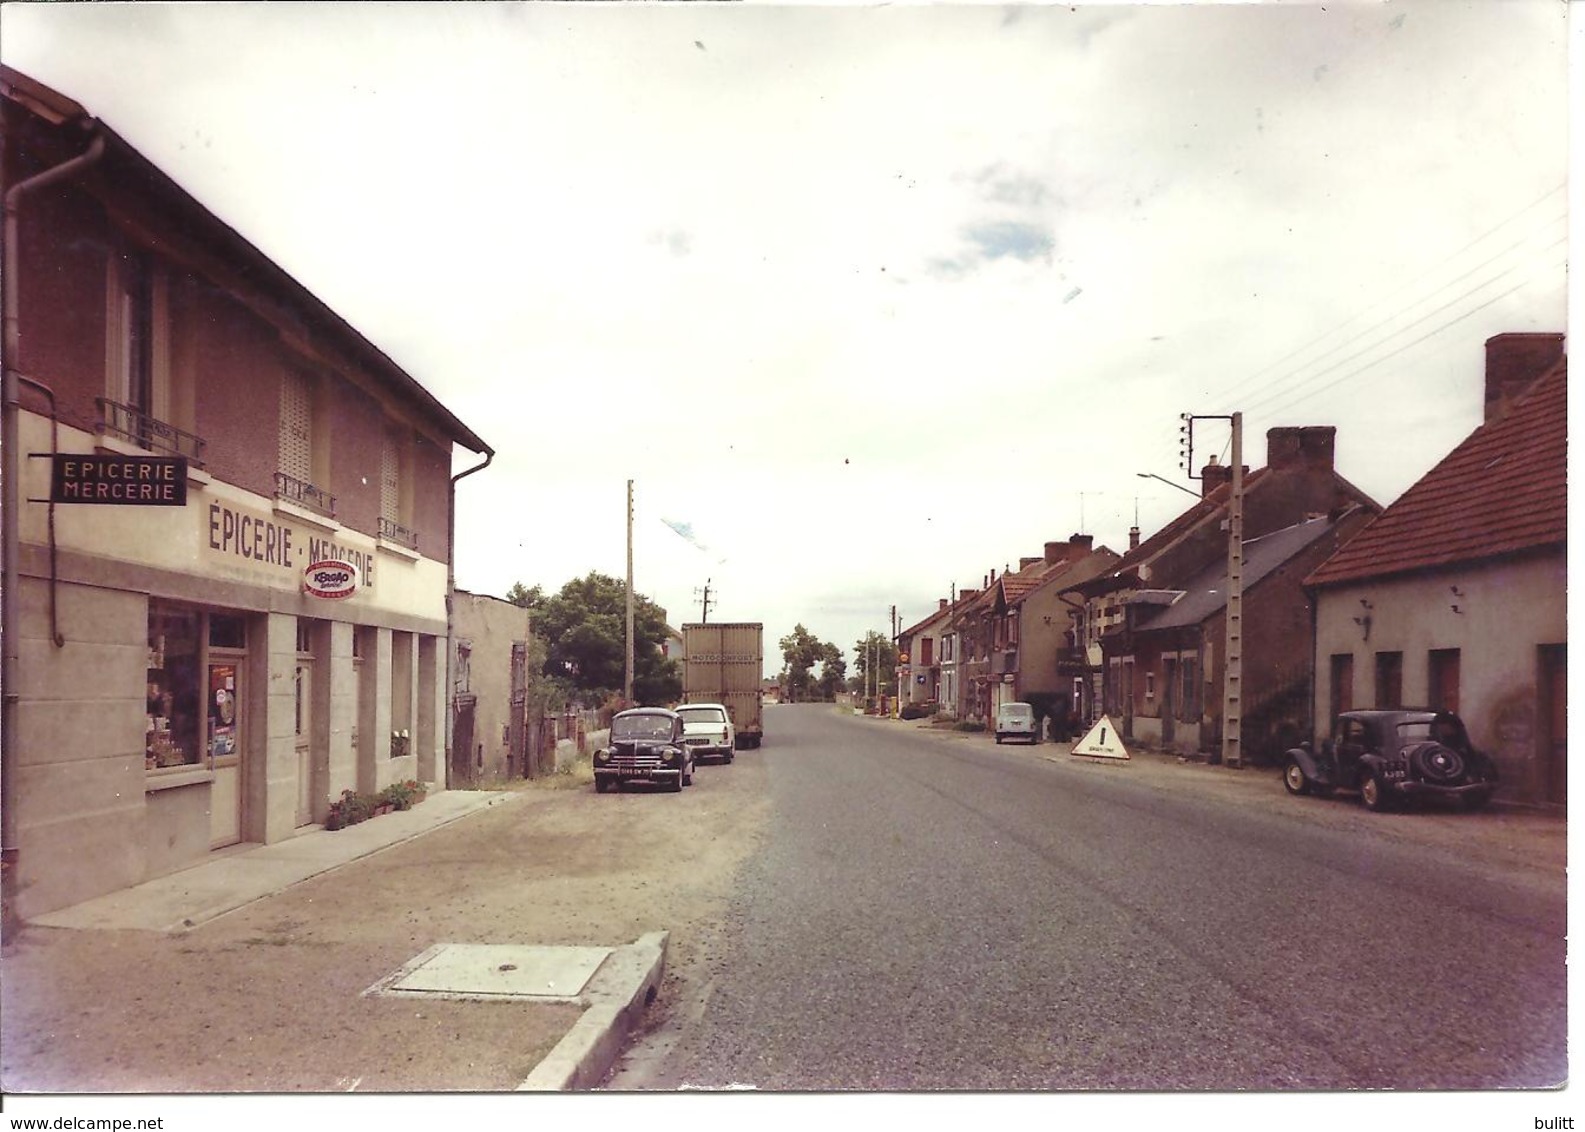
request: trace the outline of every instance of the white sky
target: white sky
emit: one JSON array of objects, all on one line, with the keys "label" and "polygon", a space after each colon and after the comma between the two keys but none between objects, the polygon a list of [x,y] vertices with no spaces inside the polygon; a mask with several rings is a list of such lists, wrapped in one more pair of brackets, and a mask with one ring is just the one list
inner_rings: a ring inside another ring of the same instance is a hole
[{"label": "white sky", "polygon": [[[794,622],[849,651],[866,630],[914,623],[951,592],[1079,530],[1124,551],[1135,515],[1146,538],[1191,500],[1141,471],[1179,479],[1178,413],[1245,413],[1245,463],[1265,464],[1265,431],[1274,425],[1337,425],[1338,471],[1387,504],[1480,422],[1484,338],[1500,332],[1565,329],[1567,10],[1557,0],[1379,4],[1164,6],[291,5],[7,4],[0,12],[0,58],[86,105],[395,359],[498,451],[493,466],[459,485],[456,572],[460,587],[500,595],[515,581],[555,588],[591,569],[625,575],[624,485],[636,480],[635,584],[683,624],[709,580],[714,620],[765,621],[770,672]],[[1208,423],[1197,436],[1197,465],[1227,441]],[[661,521],[691,527],[701,551]]]}]

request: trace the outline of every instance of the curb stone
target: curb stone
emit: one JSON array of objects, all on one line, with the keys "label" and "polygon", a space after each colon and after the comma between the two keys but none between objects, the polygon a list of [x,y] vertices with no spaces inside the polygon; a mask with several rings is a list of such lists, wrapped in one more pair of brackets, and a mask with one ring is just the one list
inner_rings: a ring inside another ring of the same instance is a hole
[{"label": "curb stone", "polygon": [[573,1091],[594,1088],[608,1075],[620,1054],[625,1039],[656,994],[664,970],[669,931],[647,933],[632,944],[617,947],[596,973],[582,997],[590,1004],[578,1021],[519,1086],[516,1091]]}]

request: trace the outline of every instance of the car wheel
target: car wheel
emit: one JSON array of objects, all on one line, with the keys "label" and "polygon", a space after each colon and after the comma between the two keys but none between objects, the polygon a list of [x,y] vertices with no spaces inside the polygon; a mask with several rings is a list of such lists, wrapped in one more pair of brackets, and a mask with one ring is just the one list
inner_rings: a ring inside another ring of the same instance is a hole
[{"label": "car wheel", "polygon": [[995,737],[995,741],[998,745],[1002,744],[1003,740],[1003,736],[998,733]]},{"label": "car wheel", "polygon": [[683,786],[691,786],[693,782],[693,772],[695,768],[695,764],[690,764],[685,767],[684,772],[681,777],[681,782]]},{"label": "car wheel", "polygon": [[1473,812],[1484,809],[1490,802],[1493,793],[1490,789],[1463,795],[1462,802],[1463,807],[1466,811]]},{"label": "car wheel", "polygon": [[1283,775],[1283,783],[1289,793],[1295,795],[1308,795],[1311,791],[1311,784],[1302,767],[1296,759],[1290,759],[1286,765]]},{"label": "car wheel", "polygon": [[607,793],[611,784],[609,779],[601,778],[595,779],[595,786],[597,793]]},{"label": "car wheel", "polygon": [[1388,799],[1387,790],[1379,775],[1372,773],[1367,776],[1361,784],[1361,801],[1367,809],[1373,812],[1380,812],[1388,809]]},{"label": "car wheel", "polygon": [[725,764],[730,764],[734,761],[735,755],[735,751],[728,751],[724,758]]}]

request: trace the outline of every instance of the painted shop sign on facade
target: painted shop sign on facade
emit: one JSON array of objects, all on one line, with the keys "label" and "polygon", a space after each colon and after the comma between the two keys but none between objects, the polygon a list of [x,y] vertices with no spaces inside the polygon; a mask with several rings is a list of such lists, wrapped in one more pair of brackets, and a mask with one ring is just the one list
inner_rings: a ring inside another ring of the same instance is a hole
[{"label": "painted shop sign on facade", "polygon": [[358,589],[358,578],[352,567],[342,562],[331,560],[315,562],[305,569],[303,588],[305,593],[318,598],[336,600],[350,597]]},{"label": "painted shop sign on facade", "polygon": [[[352,547],[317,534],[276,514],[260,512],[226,500],[212,501],[202,509],[202,545],[209,558],[222,560],[229,566],[242,568],[262,582],[300,589],[315,596],[344,598],[359,590],[373,590],[375,574],[375,552]],[[320,587],[311,576],[312,571],[337,567],[350,576],[345,583]]]},{"label": "painted shop sign on facade", "polygon": [[53,454],[50,502],[73,504],[102,504],[181,507],[187,502],[187,460],[183,457]]}]

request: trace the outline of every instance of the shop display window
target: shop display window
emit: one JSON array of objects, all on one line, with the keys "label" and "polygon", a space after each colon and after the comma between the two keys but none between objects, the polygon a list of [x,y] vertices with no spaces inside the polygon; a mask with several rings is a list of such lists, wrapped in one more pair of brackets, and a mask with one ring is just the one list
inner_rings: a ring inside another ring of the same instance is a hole
[{"label": "shop display window", "polygon": [[200,645],[203,616],[200,612],[151,601],[148,621],[146,769],[151,770],[198,765],[201,759],[201,724],[204,706],[200,694]]}]

